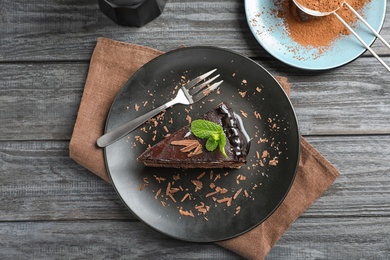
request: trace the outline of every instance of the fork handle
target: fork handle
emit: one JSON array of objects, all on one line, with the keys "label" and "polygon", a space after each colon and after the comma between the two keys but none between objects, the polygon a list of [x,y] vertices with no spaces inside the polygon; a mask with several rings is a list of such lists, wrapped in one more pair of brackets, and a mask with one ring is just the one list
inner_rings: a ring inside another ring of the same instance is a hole
[{"label": "fork handle", "polygon": [[103,135],[101,137],[97,139],[97,145],[100,147],[105,147],[121,138],[141,125],[151,118],[158,114],[169,107],[177,103],[176,100],[171,100],[165,104],[158,107],[150,111],[145,114],[134,119],[122,125]]}]

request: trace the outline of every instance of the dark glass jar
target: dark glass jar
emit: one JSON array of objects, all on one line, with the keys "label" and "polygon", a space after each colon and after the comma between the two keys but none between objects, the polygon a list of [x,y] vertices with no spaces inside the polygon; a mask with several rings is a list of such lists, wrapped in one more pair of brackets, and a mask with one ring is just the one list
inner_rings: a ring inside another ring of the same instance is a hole
[{"label": "dark glass jar", "polygon": [[167,0],[99,0],[99,7],[102,12],[117,24],[127,26],[139,27],[143,26],[149,22],[156,18],[162,13],[165,6]]}]

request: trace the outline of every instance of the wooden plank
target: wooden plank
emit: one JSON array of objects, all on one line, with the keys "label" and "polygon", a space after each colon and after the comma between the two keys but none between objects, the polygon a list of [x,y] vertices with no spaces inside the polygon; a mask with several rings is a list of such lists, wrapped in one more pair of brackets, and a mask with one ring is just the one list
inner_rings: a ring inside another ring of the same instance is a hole
[{"label": "wooden plank", "polygon": [[0,247],[0,259],[63,259],[158,259],[169,259],[173,258],[186,259],[240,259],[237,255],[214,244],[192,243],[175,240],[154,231],[142,223],[136,222],[114,221],[56,221],[52,222],[0,222]]},{"label": "wooden plank", "polygon": [[390,148],[387,142],[390,141],[390,136],[386,135],[382,136],[351,136],[329,137],[307,137],[308,141],[326,158],[339,170],[341,175],[324,195],[304,214],[311,217],[338,216],[389,216],[390,204],[390,192],[388,187],[390,186],[390,177],[388,173],[390,166]]},{"label": "wooden plank", "polygon": [[120,200],[113,187],[73,161],[69,157],[68,142],[0,142],[0,169],[2,173],[0,177],[1,209],[0,220],[22,220],[29,215],[33,219],[75,219],[108,218],[135,219]]},{"label": "wooden plank", "polygon": [[[98,10],[98,2],[94,0],[84,1],[81,5],[78,1],[66,2],[39,0],[30,3],[20,0],[3,0],[1,4],[1,20],[2,24],[0,28],[1,42],[0,61],[78,60],[88,60],[98,37],[103,36],[122,41],[145,45],[165,51],[171,50],[180,46],[211,45],[229,48],[249,56],[254,56],[270,57],[257,42],[250,31],[245,14],[244,2],[231,0],[193,1],[189,0],[185,1],[174,0],[168,2],[162,15],[154,21],[141,28],[133,28],[116,25]],[[386,20],[381,33],[385,39],[390,39],[390,21]],[[375,43],[374,48],[379,54],[387,54],[388,50],[382,43]]]},{"label": "wooden plank", "polygon": [[[292,84],[291,99],[297,114],[302,135],[372,134],[383,134],[390,133],[390,93],[387,86],[390,79],[389,75],[374,58],[362,58],[345,67],[335,70],[320,73],[308,72],[293,70],[274,61],[266,60],[256,60],[274,75],[288,76]],[[0,140],[59,140],[70,139],[78,110],[88,69],[88,62],[72,63],[65,62],[44,64],[39,63],[5,64],[0,64],[0,112]],[[390,64],[390,57],[386,59]]]},{"label": "wooden plank", "polygon": [[0,64],[0,112],[0,122],[2,122],[0,128],[0,140],[11,139],[69,139],[71,135],[79,106],[87,74],[88,68],[88,63],[55,63],[53,64],[30,63],[26,64]]},{"label": "wooden plank", "polygon": [[[55,1],[38,0],[28,4],[21,1],[13,1],[5,0],[2,5],[2,14],[5,25],[0,27],[0,35],[2,35],[2,50],[0,54],[0,60],[6,61],[27,60],[88,60],[98,37],[103,36],[122,41],[148,45],[150,47],[166,51],[182,46],[203,45],[214,45],[224,47],[232,47],[236,50],[253,53],[264,53],[254,39],[247,25],[242,1],[168,1],[163,13],[158,19],[141,28],[126,27],[117,25],[100,12],[97,1],[85,1],[81,4],[77,2],[62,4]],[[242,38],[251,39],[249,47]]]},{"label": "wooden plank", "polygon": [[266,259],[388,259],[390,252],[390,242],[388,234],[390,233],[390,218],[373,218],[323,218],[319,219],[315,218],[299,218],[286,233],[281,238],[270,252]]},{"label": "wooden plank", "polygon": [[[141,223],[140,222],[112,221],[76,221],[30,222],[0,222],[1,249],[0,254],[1,259],[50,259],[55,258],[78,259],[92,258],[107,259],[119,258],[124,259],[169,259],[173,258],[188,259],[240,259],[237,255],[212,243],[192,243],[175,240],[158,233]],[[390,229],[390,218],[369,217],[365,218],[299,218],[282,237],[265,259],[386,259],[389,255],[390,242],[388,236]]]},{"label": "wooden plank", "polygon": [[[55,141],[42,142],[30,141],[12,142],[0,142],[0,208],[0,221],[93,219],[135,219],[122,203],[112,187],[68,158],[68,141]],[[342,136],[340,137],[308,137],[308,141],[339,169],[341,175],[325,194],[306,211],[303,217],[338,217],[353,216],[357,217],[366,216],[390,216],[390,193],[388,188],[390,184],[390,175],[386,173],[390,167],[390,162],[384,158],[390,158],[390,136]]]},{"label": "wooden plank", "polygon": [[[292,71],[287,74],[292,83],[291,98],[293,105],[296,110],[297,115],[302,134],[307,135],[323,135],[358,134],[386,134],[390,133],[390,121],[386,114],[390,112],[389,92],[387,87],[389,83],[388,73],[376,59],[371,59],[361,58],[346,66],[335,70],[318,73],[296,73]],[[386,58],[386,62],[390,65],[390,59]]]}]

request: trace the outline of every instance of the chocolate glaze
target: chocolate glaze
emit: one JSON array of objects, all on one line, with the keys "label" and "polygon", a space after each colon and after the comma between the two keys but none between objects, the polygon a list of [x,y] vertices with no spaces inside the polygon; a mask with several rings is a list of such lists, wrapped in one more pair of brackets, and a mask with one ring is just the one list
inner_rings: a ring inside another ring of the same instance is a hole
[{"label": "chocolate glaze", "polygon": [[250,145],[250,141],[248,136],[245,130],[241,119],[238,115],[230,111],[226,105],[222,103],[217,109],[217,112],[221,115],[222,119],[222,124],[226,135],[231,145],[236,158],[245,158],[249,150]]}]

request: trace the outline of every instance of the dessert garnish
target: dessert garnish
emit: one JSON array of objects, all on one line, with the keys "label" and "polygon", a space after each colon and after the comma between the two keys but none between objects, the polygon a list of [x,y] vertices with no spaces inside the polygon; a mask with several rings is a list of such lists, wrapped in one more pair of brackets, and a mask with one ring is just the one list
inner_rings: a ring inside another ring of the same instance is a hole
[{"label": "dessert garnish", "polygon": [[207,139],[205,146],[206,150],[212,152],[218,147],[223,155],[227,158],[228,157],[225,151],[226,137],[222,126],[210,121],[202,119],[197,119],[191,123],[191,130],[194,135],[199,138],[203,139]]},{"label": "dessert garnish", "polygon": [[180,149],[181,152],[188,153],[188,157],[192,157],[192,156],[200,154],[203,152],[202,149],[202,145],[196,140],[188,140],[184,139],[182,140],[175,140],[170,143],[171,145],[175,145],[184,146],[184,147]]}]

